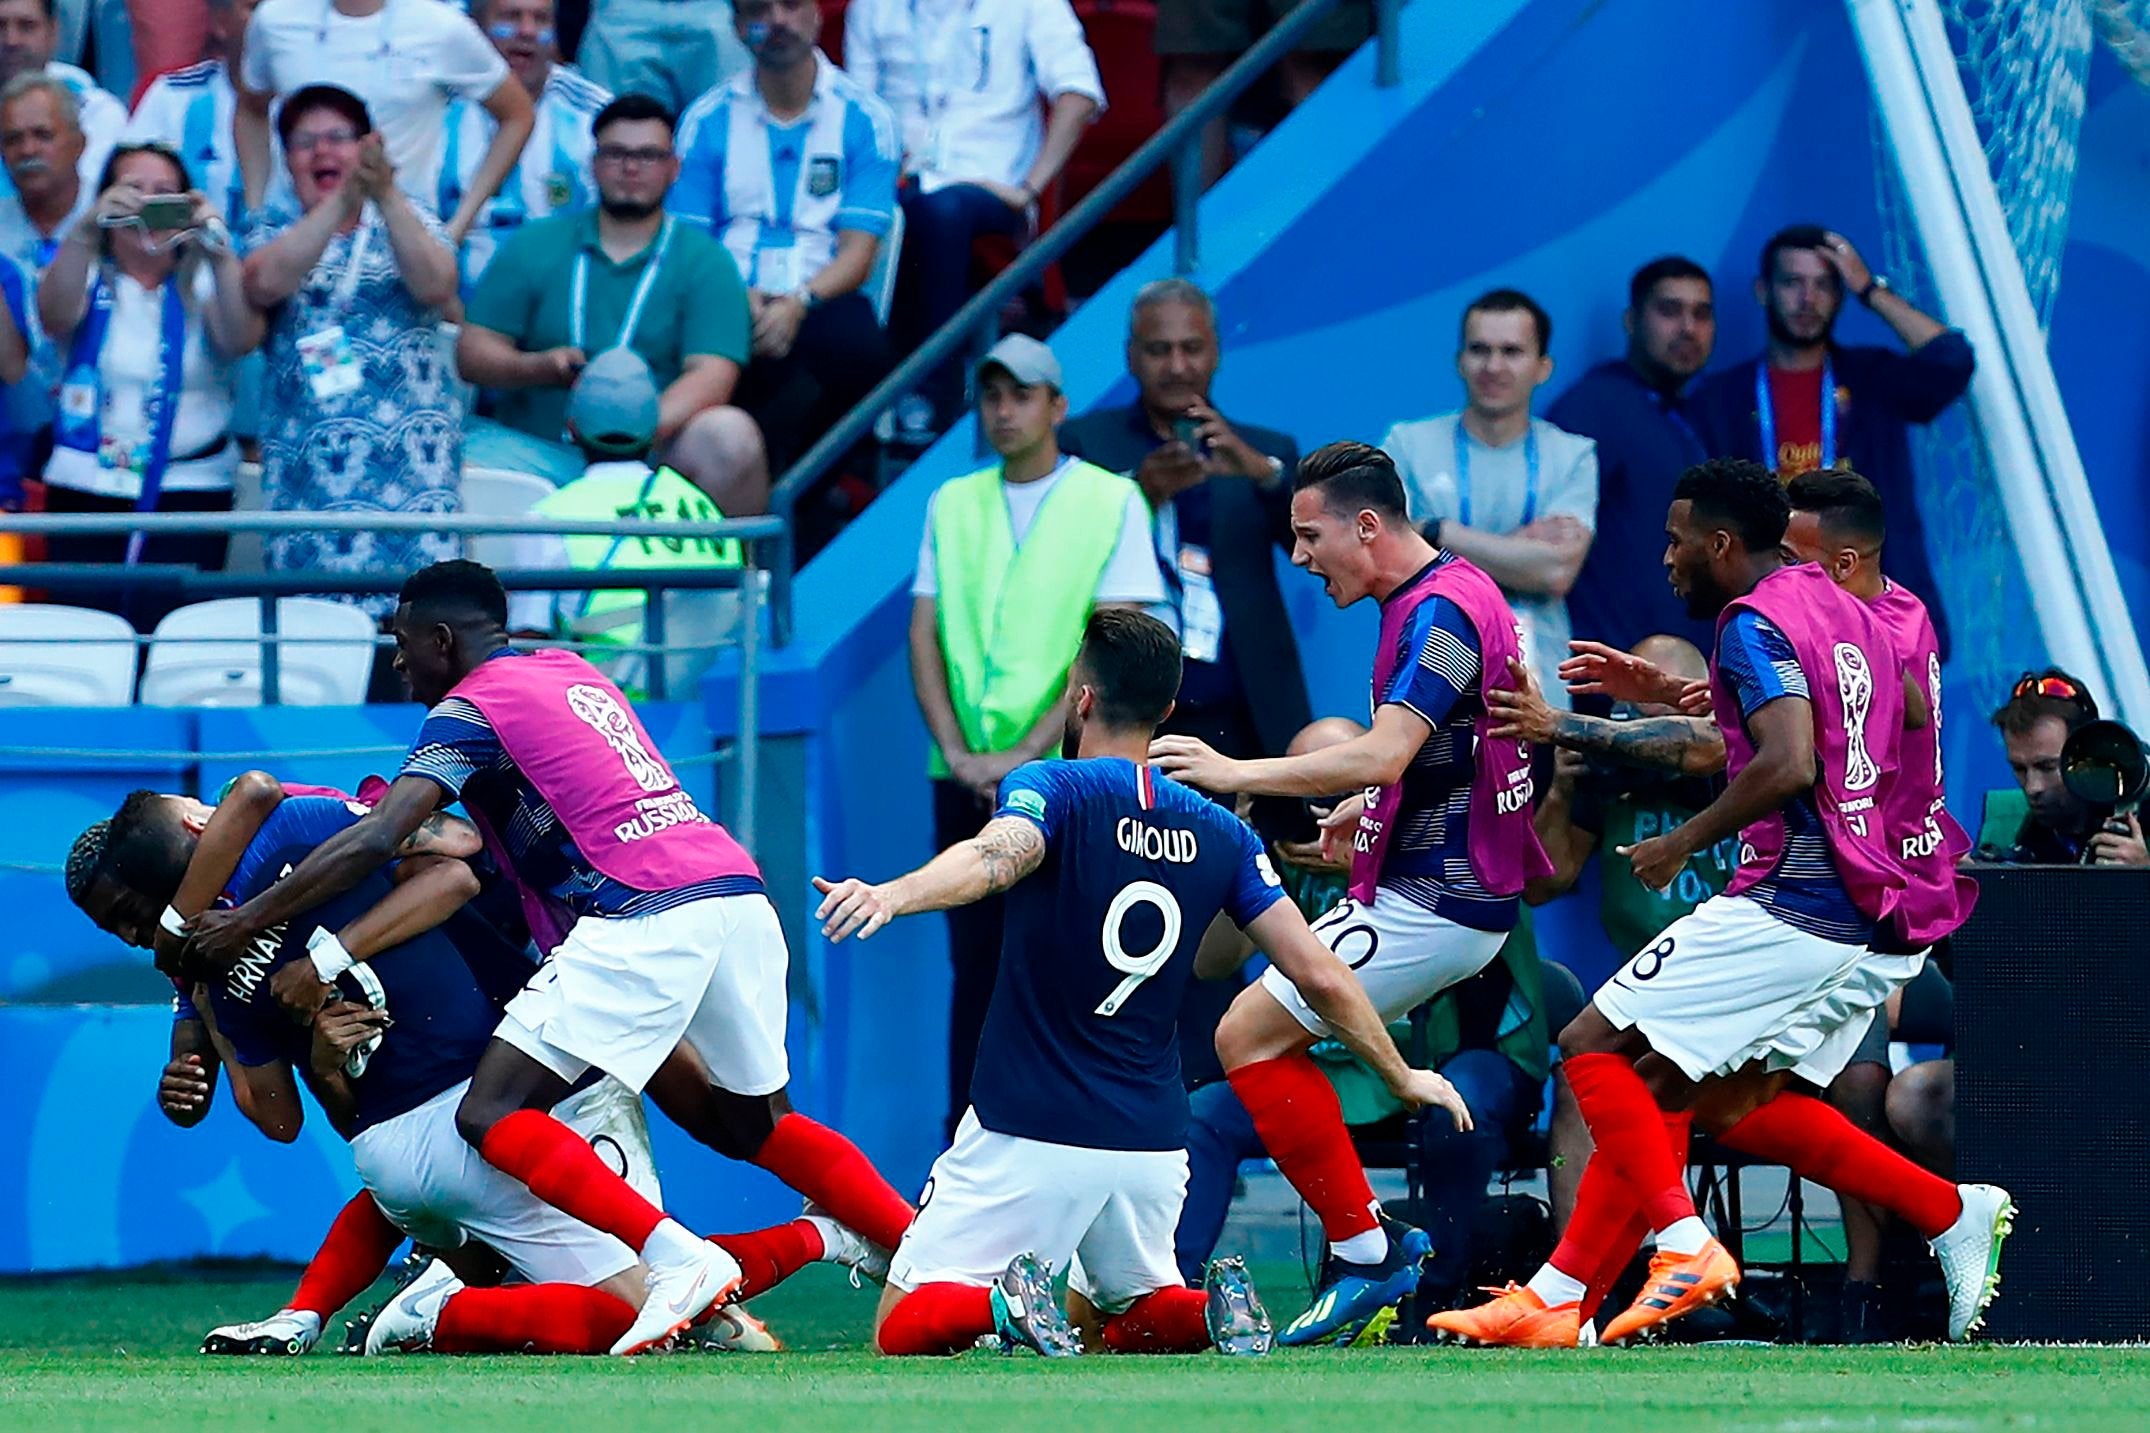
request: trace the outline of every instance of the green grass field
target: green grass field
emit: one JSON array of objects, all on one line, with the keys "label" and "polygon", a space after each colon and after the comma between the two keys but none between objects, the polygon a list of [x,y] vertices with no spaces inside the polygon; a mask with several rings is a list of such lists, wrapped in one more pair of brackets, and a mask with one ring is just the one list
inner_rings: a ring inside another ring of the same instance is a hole
[{"label": "green grass field", "polygon": [[[302,1361],[207,1360],[194,1352],[206,1327],[272,1310],[290,1288],[289,1276],[240,1275],[0,1284],[0,1427],[310,1429],[331,1432],[455,1429],[624,1433],[695,1426],[751,1433],[1036,1428],[1213,1430],[1445,1428],[1838,1430],[1904,1428],[1933,1433],[1984,1428],[2137,1429],[2150,1425],[2150,1350],[1997,1348],[1855,1350],[1708,1348],[1532,1354],[1434,1349],[1284,1352],[1258,1364],[1207,1358],[1098,1358],[1063,1364],[977,1354],[949,1360],[880,1360],[862,1351],[871,1298],[818,1268],[754,1305],[795,1351],[779,1355],[678,1355],[642,1360],[412,1357],[365,1363],[320,1352]],[[1297,1292],[1281,1270],[1272,1279],[1279,1314]]]}]

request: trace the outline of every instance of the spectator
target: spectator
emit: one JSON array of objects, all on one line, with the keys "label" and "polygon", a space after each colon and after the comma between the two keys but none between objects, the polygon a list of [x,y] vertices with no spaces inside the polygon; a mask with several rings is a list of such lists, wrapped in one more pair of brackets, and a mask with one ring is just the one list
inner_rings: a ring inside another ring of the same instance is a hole
[{"label": "spectator", "polygon": [[[267,319],[262,447],[264,504],[272,510],[308,512],[453,513],[460,509],[461,415],[453,379],[440,351],[437,324],[455,294],[455,258],[438,219],[416,207],[402,187],[363,102],[349,90],[314,84],[286,98],[277,125],[301,214],[275,203],[257,217],[247,240],[247,296]],[[450,534],[296,532],[274,535],[265,544],[266,563],[274,570],[405,571],[459,555],[460,543]],[[395,606],[391,592],[358,600],[367,611],[386,617]]]},{"label": "spectator", "polygon": [[[0,161],[4,161],[12,192],[0,198],[0,249],[19,271],[34,301],[36,278],[95,199],[94,175],[83,179],[79,164],[85,141],[73,92],[61,79],[35,71],[19,74],[0,89]],[[0,506],[20,506],[23,481],[41,472],[48,453],[62,354],[40,327],[27,322],[20,325],[27,350],[27,371],[7,388],[5,432],[0,434]]]},{"label": "spectator", "polygon": [[[614,96],[558,57],[554,0],[472,0],[471,11],[516,79],[534,100],[534,128],[495,195],[481,206],[462,247],[463,293],[467,299],[501,241],[527,221],[591,205],[596,197],[591,172],[593,119]],[[465,192],[480,180],[499,123],[486,105],[459,96],[450,102],[446,115],[446,136],[437,195],[437,213],[460,213]]]},{"label": "spectator", "polygon": [[[71,64],[60,63],[54,58],[59,37],[53,0],[0,0],[0,87],[27,75],[43,75],[63,86],[75,105],[76,125],[84,141],[74,160],[82,187],[90,191],[127,122],[127,108],[118,98],[98,87],[89,74]],[[12,174],[6,186],[0,188],[0,198],[12,196]]]},{"label": "spectator", "polygon": [[1566,598],[1590,550],[1598,505],[1598,469],[1594,443],[1532,416],[1533,394],[1552,374],[1550,317],[1534,300],[1516,290],[1500,289],[1481,296],[1464,313],[1457,365],[1468,395],[1463,411],[1394,425],[1380,445],[1393,458],[1411,499],[1412,514],[1435,544],[1468,559],[1498,581],[1515,611],[1540,690],[1557,707],[1569,703],[1556,669],[1567,653],[1570,627]]},{"label": "spectator", "polygon": [[1708,641],[1709,629],[1690,615],[1662,577],[1663,516],[1679,475],[1708,456],[1682,406],[1685,387],[1706,366],[1714,346],[1716,327],[1712,283],[1705,269],[1682,256],[1656,258],[1633,274],[1623,323],[1628,339],[1626,356],[1595,365],[1548,408],[1546,417],[1559,428],[1595,441],[1599,476],[1596,536],[1567,602],[1578,635],[1627,650],[1652,634],[1676,635],[1698,644]]},{"label": "spectator", "polygon": [[131,39],[135,91],[139,97],[160,76],[194,65],[204,48],[221,0],[123,0]]},{"label": "spectator", "polygon": [[457,95],[483,105],[498,127],[454,214],[443,216],[450,245],[458,248],[484,205],[499,189],[533,131],[533,101],[476,25],[458,7],[438,0],[261,0],[245,30],[235,134],[249,206],[260,204],[270,175],[271,104],[310,86],[331,85],[356,93],[374,118],[390,169],[418,203],[429,208],[442,162],[448,104]]},{"label": "spectator", "polygon": [[[46,511],[68,513],[229,512],[238,455],[231,436],[234,361],[260,344],[263,324],[249,302],[230,234],[211,201],[195,189],[177,152],[161,144],[121,143],[107,161],[96,206],[77,222],[38,284],[38,311],[43,329],[66,353],[52,456],[45,470]],[[52,537],[47,552],[55,562],[182,562],[213,572],[223,567],[227,538],[221,534],[164,536],[145,543],[121,537]],[[119,590],[75,600],[125,613],[148,627],[169,610]],[[157,197],[182,199],[191,213],[170,226],[151,205]]]},{"label": "spectator", "polygon": [[[1765,312],[1769,336],[1765,354],[1700,381],[1687,407],[1709,455],[1758,459],[1786,480],[1815,468],[1851,467],[1870,478],[1884,499],[1893,575],[1912,591],[1926,595],[1944,657],[1949,649],[1949,631],[1926,549],[1905,425],[1931,422],[1962,395],[1974,374],[1974,356],[1965,337],[1923,313],[1872,272],[1845,237],[1811,224],[1782,229],[1764,244],[1755,293]],[[1888,324],[1909,351],[1839,345],[1832,335],[1848,292]]]},{"label": "spectator", "polygon": [[[999,458],[995,464],[944,484],[931,498],[914,583],[908,648],[917,700],[929,731],[935,846],[941,849],[978,834],[991,814],[1001,780],[1017,766],[1059,749],[1066,675],[1094,605],[1161,603],[1165,592],[1148,536],[1148,508],[1132,482],[1060,453],[1054,434],[1066,411],[1058,362],[1046,346],[1019,334],[1001,339],[978,365],[979,424]],[[948,912],[954,978],[950,1022],[948,1131],[952,1133],[967,1105],[977,1040],[994,984],[1002,932],[1001,901],[995,897]]]},{"label": "spectator", "polygon": [[2023,675],[1990,720],[2001,732],[2007,760],[2018,782],[2026,812],[2014,821],[1999,814],[2003,793],[1989,793],[1977,859],[2008,864],[2077,864],[2150,866],[2139,815],[2128,814],[2125,833],[2103,828],[2104,814],[2073,796],[2062,779],[2061,752],[2069,735],[2100,717],[2096,699],[2080,681],[2055,667]]},{"label": "spectator", "polygon": [[176,148],[203,193],[214,203],[227,226],[241,225],[246,211],[244,189],[233,133],[237,97],[232,70],[255,0],[210,0],[198,61],[157,76],[144,91],[124,132],[127,141],[157,141]]},{"label": "spectator", "polygon": [[[568,391],[590,355],[615,347],[630,347],[643,358],[664,388],[657,439],[665,460],[710,494],[734,517],[763,512],[769,478],[760,436],[751,418],[730,403],[749,350],[749,303],[732,259],[711,236],[664,213],[666,197],[679,172],[672,115],[652,98],[630,94],[610,103],[593,124],[598,207],[528,223],[506,243],[473,297],[458,340],[457,359],[465,380],[496,390],[495,424],[474,427],[473,463],[539,471],[565,482],[583,471],[580,456],[555,441],[564,430]],[[527,456],[479,459],[475,453],[509,452],[505,438]]]},{"label": "spectator", "polygon": [[[1294,0],[1158,0],[1153,47],[1161,60],[1164,107],[1169,118],[1189,106],[1235,61],[1293,8]],[[1286,109],[1297,108],[1372,32],[1371,4],[1339,4],[1279,63],[1275,72]],[[1228,120],[1221,116],[1204,129],[1202,183],[1206,189],[1230,166]]]},{"label": "spectator", "polygon": [[[1462,1292],[1471,1266],[1471,1228],[1493,1172],[1511,1157],[1511,1140],[1535,1114],[1547,1072],[1549,1041],[1539,959],[1527,925],[1511,936],[1484,972],[1443,993],[1424,1008],[1424,1017],[1390,1026],[1400,1048],[1415,1066],[1437,1070],[1454,1084],[1470,1111],[1473,1129],[1461,1132],[1446,1118],[1420,1121],[1422,1196],[1418,1220],[1433,1238],[1436,1253],[1426,1264],[1419,1291],[1430,1307],[1445,1308]],[[1180,1267],[1200,1274],[1225,1223],[1239,1164],[1267,1153],[1237,1095],[1222,1080],[1197,1088],[1190,1097],[1188,1189],[1175,1248]],[[1388,1121],[1404,1112],[1371,1075],[1333,1040],[1311,1051],[1335,1086],[1348,1125],[1362,1128]],[[1315,844],[1273,846],[1280,874],[1310,920],[1321,916],[1341,893],[1341,875]],[[1362,734],[1356,723],[1317,721],[1293,739],[1289,755],[1318,751]]]},{"label": "spectator", "polygon": [[740,402],[760,423],[774,473],[781,473],[887,375],[893,360],[873,302],[865,290],[892,227],[899,162],[893,117],[883,104],[816,50],[822,19],[814,0],[739,0],[735,18],[754,55],[753,67],[696,101],[681,123],[682,176],[669,201],[670,210],[719,236],[747,280],[753,321],[753,359],[742,382]]},{"label": "spectator", "polygon": [[1150,503],[1158,552],[1183,645],[1185,671],[1178,706],[1160,731],[1195,736],[1234,759],[1278,754],[1311,718],[1299,656],[1278,586],[1272,549],[1291,550],[1289,475],[1298,467],[1297,446],[1281,432],[1227,422],[1211,404],[1211,391],[1221,355],[1214,309],[1209,296],[1189,281],[1168,278],[1143,287],[1132,303],[1126,359],[1139,391],[1133,405],[1089,414],[1062,427],[1061,450],[1132,477]]},{"label": "spectator", "polygon": [[748,68],[752,58],[734,33],[732,6],[725,0],[593,0],[577,57],[591,79],[618,94],[640,93],[654,97],[677,115],[703,94]]},{"label": "spectator", "polygon": [[[1067,0],[856,0],[846,10],[844,52],[851,75],[886,102],[902,126],[905,230],[897,293],[896,336],[904,352],[917,348],[968,299],[972,240],[989,233],[1019,238],[1031,231],[1040,197],[1053,184],[1088,124],[1103,110],[1105,99],[1095,59]],[[905,404],[904,422],[912,440],[949,422],[959,407],[960,371],[951,363],[930,382],[924,396],[931,409]],[[1041,121],[1040,96],[1051,110]]]}]

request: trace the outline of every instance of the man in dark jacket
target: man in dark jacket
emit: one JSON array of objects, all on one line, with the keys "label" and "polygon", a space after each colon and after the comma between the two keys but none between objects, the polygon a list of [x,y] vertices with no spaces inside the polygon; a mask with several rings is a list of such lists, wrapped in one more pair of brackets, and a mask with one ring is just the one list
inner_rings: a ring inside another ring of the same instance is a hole
[{"label": "man in dark jacket", "polygon": [[[1768,348],[1757,360],[1721,371],[1700,382],[1689,403],[1690,415],[1711,456],[1758,459],[1788,480],[1810,469],[1849,466],[1868,476],[1883,496],[1890,533],[1893,575],[1927,600],[1945,654],[1950,639],[1941,595],[1931,573],[1909,451],[1907,425],[1929,423],[1960,397],[1971,382],[1976,360],[1966,338],[1918,309],[1871,270],[1845,237],[1813,225],[1797,225],[1775,233],[1763,247],[1755,293],[1767,316]],[[1848,294],[1889,324],[1907,350],[1839,345],[1831,335]]]}]

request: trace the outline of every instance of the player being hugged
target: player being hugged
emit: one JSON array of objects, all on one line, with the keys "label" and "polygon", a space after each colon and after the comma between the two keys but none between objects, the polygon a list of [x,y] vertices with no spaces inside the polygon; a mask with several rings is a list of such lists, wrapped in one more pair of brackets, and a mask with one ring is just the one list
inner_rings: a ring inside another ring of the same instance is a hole
[{"label": "player being hugged", "polygon": [[887,884],[816,880],[827,937],[869,936],[898,915],[945,909],[1008,891],[1001,969],[982,1033],[968,1111],[949,1150],[936,1161],[917,1218],[897,1250],[877,1319],[876,1344],[884,1354],[946,1354],[993,1334],[1053,1357],[1082,1351],[1083,1339],[1052,1300],[1051,1271],[1067,1267],[1073,1317],[1113,1351],[1262,1353],[1273,1341],[1269,1323],[1238,1259],[1213,1261],[1200,1291],[1182,1285],[1173,1245],[1187,1180],[1187,1122],[1175,1023],[1203,933],[1220,912],[1242,927],[1326,1023],[1408,1105],[1461,1106],[1441,1077],[1406,1066],[1351,972],[1321,944],[1279,886],[1257,836],[1237,817],[1145,765],[1155,726],[1169,714],[1181,675],[1180,643],[1163,623],[1135,611],[1095,611],[1070,676],[1068,743],[1076,758],[1027,763],[1002,781],[998,812],[979,835]]},{"label": "player being hugged", "polygon": [[[1474,565],[1429,543],[1408,521],[1402,484],[1388,455],[1367,445],[1340,441],[1311,453],[1299,468],[1292,505],[1295,564],[1315,574],[1339,608],[1372,596],[1382,607],[1369,730],[1357,738],[1300,757],[1233,761],[1190,737],[1160,737],[1151,752],[1160,769],[1211,792],[1305,796],[1365,790],[1330,818],[1326,842],[1350,832],[1354,850],[1349,898],[1315,923],[1315,934],[1352,968],[1382,1020],[1392,1021],[1489,964],[1513,928],[1524,882],[1552,870],[1532,825],[1533,778],[1528,746],[1491,739],[1486,694],[1512,685],[1510,662],[1523,656],[1519,624],[1496,584]],[[1329,1083],[1306,1051],[1332,1030],[1287,970],[1273,967],[1237,998],[1216,1032],[1219,1059],[1269,1154],[1320,1219],[1331,1248],[1334,1277],[1279,1339],[1285,1343],[1348,1342],[1379,1312],[1412,1292],[1430,1243],[1425,1234],[1386,1216],[1375,1199]]]}]

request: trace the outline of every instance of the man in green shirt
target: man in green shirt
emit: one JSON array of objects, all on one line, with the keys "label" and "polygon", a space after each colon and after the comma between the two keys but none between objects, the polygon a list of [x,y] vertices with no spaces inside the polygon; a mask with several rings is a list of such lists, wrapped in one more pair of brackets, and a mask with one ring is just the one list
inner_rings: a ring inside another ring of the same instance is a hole
[{"label": "man in green shirt", "polygon": [[593,166],[599,207],[529,222],[499,249],[473,296],[456,347],[461,375],[494,394],[494,424],[474,426],[466,456],[471,465],[536,470],[561,482],[581,471],[581,461],[564,436],[569,390],[590,358],[615,347],[631,348],[649,366],[661,389],[657,435],[659,455],[737,517],[765,511],[769,477],[760,431],[731,401],[751,346],[748,300],[734,260],[707,232],[669,217],[663,205],[679,171],[672,114],[647,96],[627,95],[609,104],[593,122]]}]

